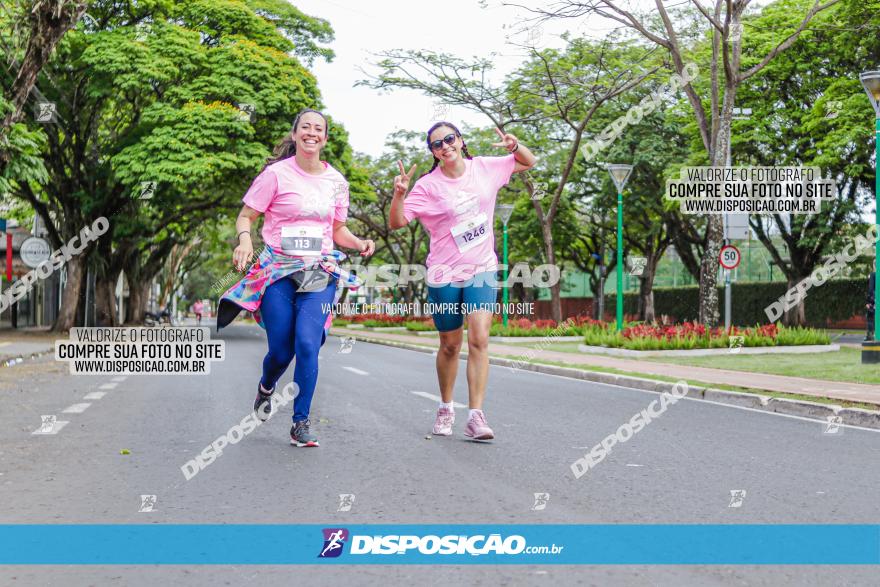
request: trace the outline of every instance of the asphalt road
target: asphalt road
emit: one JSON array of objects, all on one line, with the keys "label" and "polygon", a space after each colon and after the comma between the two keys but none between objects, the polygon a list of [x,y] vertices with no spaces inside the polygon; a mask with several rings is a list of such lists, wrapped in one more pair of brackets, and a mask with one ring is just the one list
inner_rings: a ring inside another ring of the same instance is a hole
[{"label": "asphalt road", "polygon": [[[880,523],[880,432],[849,428],[827,435],[824,423],[691,400],[680,401],[578,480],[569,465],[655,399],[657,394],[492,366],[485,412],[497,435],[493,443],[474,443],[462,436],[467,410],[459,406],[454,437],[428,437],[437,404],[433,356],[428,354],[359,342],[345,354],[338,338],[330,338],[321,353],[321,371],[311,417],[321,448],[305,449],[289,446],[290,405],[187,482],[179,467],[249,413],[265,347],[263,332],[256,326],[235,325],[223,331],[228,356],[205,376],[72,376],[49,356],[3,374],[0,406],[0,523],[249,523],[253,524],[586,523]],[[876,584],[876,568],[776,566],[388,566],[355,567],[207,566],[80,566],[0,567],[0,585],[289,585],[293,580],[315,585],[375,585],[428,583],[488,585],[784,585]],[[55,434],[35,435],[44,414],[69,422]],[[468,403],[463,362],[455,402]],[[141,512],[141,495],[157,495],[153,512]],[[339,511],[341,493],[355,495],[351,511]],[[546,508],[535,511],[535,493],[549,493]],[[731,507],[731,490],[746,490],[739,507]],[[291,381],[292,368],[281,381]]]}]

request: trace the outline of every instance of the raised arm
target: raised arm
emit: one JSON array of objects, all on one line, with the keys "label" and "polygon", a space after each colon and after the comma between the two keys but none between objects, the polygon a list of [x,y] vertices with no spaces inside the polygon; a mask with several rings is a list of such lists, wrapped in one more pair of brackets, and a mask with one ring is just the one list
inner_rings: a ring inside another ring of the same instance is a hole
[{"label": "raised arm", "polygon": [[409,172],[405,171],[403,163],[399,160],[398,162],[400,174],[394,178],[394,190],[388,224],[390,229],[395,230],[406,226],[408,223],[403,212],[404,202],[410,182],[417,169],[417,165],[413,165]]},{"label": "raised arm", "polygon": [[508,152],[514,155],[515,163],[514,173],[525,171],[532,168],[536,162],[536,158],[527,147],[518,142],[518,139],[513,135],[508,133],[506,134],[496,127],[496,132],[502,141],[491,146],[502,147],[508,150]]}]

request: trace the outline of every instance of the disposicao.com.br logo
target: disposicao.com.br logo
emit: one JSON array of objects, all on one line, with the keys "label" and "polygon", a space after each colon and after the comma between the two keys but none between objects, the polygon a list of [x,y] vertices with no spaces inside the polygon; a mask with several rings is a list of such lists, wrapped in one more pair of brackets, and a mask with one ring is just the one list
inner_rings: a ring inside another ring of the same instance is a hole
[{"label": "disposicao.com.br logo", "polygon": [[322,529],[323,537],[323,545],[319,558],[339,557],[346,542],[350,544],[349,555],[469,555],[474,556],[489,555],[560,554],[565,546],[550,545],[538,546],[528,546],[524,537],[520,535],[511,535],[504,537],[496,532],[488,535],[371,535],[349,535],[349,531],[344,528]]}]

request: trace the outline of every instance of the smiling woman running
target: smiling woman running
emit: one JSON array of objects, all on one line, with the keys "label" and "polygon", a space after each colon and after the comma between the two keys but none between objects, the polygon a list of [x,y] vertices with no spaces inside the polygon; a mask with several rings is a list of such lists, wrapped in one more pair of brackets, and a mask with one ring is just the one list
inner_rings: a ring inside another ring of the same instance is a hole
[{"label": "smiling woman running", "polygon": [[374,241],[357,239],[345,226],[349,204],[349,187],[343,175],[319,158],[329,136],[326,119],[319,111],[307,109],[298,114],[290,133],[275,150],[273,157],[253,182],[243,199],[244,205],[236,221],[239,243],[234,252],[233,261],[236,269],[243,270],[254,254],[250,236],[251,224],[262,214],[266,215],[261,235],[267,247],[243,279],[224,294],[218,314],[218,330],[230,322],[241,309],[251,311],[266,330],[269,349],[264,359],[254,409],[262,420],[268,418],[271,409],[270,396],[275,392],[276,383],[296,356],[293,379],[299,390],[295,398],[291,442],[299,446],[318,446],[318,440],[310,430],[309,412],[318,374],[318,352],[326,336],[325,328],[338,280],[352,286],[354,279],[336,265],[345,255],[332,249],[333,243],[358,250],[365,257],[374,253]]},{"label": "smiling woman running", "polygon": [[437,122],[427,132],[427,145],[434,158],[433,168],[417,180],[408,196],[406,192],[416,167],[406,172],[402,162],[398,162],[400,173],[395,179],[389,227],[397,230],[417,218],[431,235],[427,262],[429,302],[440,309],[431,315],[440,334],[440,348],[437,354],[436,365],[442,400],[436,416],[433,433],[437,435],[451,435],[454,422],[453,393],[463,335],[463,306],[467,306],[468,332],[467,376],[469,392],[469,417],[463,434],[478,441],[495,438],[482,411],[489,369],[488,340],[492,317],[490,307],[497,299],[496,271],[498,262],[494,245],[493,220],[497,191],[508,183],[512,174],[530,169],[536,162],[534,155],[512,135],[496,129],[501,141],[492,145],[506,149],[511,155],[499,157],[471,157],[457,127],[449,122]]}]

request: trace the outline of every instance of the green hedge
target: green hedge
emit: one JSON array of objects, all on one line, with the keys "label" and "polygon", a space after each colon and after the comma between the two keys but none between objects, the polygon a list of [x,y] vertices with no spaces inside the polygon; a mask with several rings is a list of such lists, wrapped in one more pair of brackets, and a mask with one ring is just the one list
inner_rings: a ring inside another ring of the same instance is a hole
[{"label": "green hedge", "polygon": [[[840,279],[827,282],[808,291],[805,300],[806,324],[816,327],[825,327],[828,323],[847,319],[864,314],[867,291],[867,278],[854,279]],[[760,282],[756,283],[733,283],[732,288],[733,310],[732,323],[741,326],[751,326],[769,322],[764,309],[788,290],[786,282]],[[679,322],[696,320],[698,316],[699,286],[684,286],[680,287],[654,287],[654,303],[656,316],[669,315]],[[637,315],[638,294],[628,292],[624,297],[624,312],[628,315]],[[615,295],[606,295],[605,307],[613,314],[616,302]],[[720,310],[723,314],[724,291],[723,284],[719,289]]]}]

